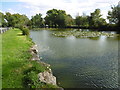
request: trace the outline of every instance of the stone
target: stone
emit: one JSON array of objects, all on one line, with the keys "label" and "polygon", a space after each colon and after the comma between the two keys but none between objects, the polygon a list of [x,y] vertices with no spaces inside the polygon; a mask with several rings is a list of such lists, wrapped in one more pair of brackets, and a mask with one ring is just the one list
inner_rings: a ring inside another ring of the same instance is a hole
[{"label": "stone", "polygon": [[36,46],[32,46],[32,48],[30,48],[30,52],[31,51],[37,54],[38,52],[37,47]]},{"label": "stone", "polygon": [[31,60],[40,60],[39,55],[35,54],[34,54]]},{"label": "stone", "polygon": [[48,64],[44,62],[40,61],[41,64],[46,67],[50,67],[50,64]]},{"label": "stone", "polygon": [[34,45],[30,48],[30,52],[32,55],[32,59],[30,60],[40,60],[38,53],[37,46],[38,45]]},{"label": "stone", "polygon": [[56,85],[56,77],[54,76],[53,75],[50,69],[49,71],[45,71],[38,74],[38,77],[40,81],[48,84]]}]

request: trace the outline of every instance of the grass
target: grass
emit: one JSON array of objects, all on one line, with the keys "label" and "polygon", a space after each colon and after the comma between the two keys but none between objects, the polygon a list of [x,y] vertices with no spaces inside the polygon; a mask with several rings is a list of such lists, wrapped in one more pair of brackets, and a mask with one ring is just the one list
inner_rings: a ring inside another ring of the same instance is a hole
[{"label": "grass", "polygon": [[33,43],[29,37],[25,36],[23,36],[21,31],[18,29],[12,29],[10,30],[9,30],[5,33],[2,36],[2,88],[55,88],[58,86],[55,86],[48,84],[43,83],[38,81],[38,77],[37,74],[46,70],[47,70],[47,68],[38,62],[34,61],[30,61],[30,59],[32,56],[29,51],[30,48]]}]

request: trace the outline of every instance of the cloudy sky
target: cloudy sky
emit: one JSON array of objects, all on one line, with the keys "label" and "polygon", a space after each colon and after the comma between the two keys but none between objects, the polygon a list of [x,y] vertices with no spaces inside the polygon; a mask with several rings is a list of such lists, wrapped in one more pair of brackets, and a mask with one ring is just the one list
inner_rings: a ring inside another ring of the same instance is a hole
[{"label": "cloudy sky", "polygon": [[54,8],[57,9],[61,9],[66,11],[68,15],[69,14],[72,15],[73,19],[77,14],[82,15],[84,13],[88,15],[89,15],[91,11],[92,12],[97,8],[101,9],[101,12],[104,18],[106,18],[106,17],[108,10],[111,10],[111,5],[117,5],[119,1],[120,0],[2,0],[0,3],[0,11],[4,13],[6,12],[15,13],[26,14],[29,18],[34,15],[38,13],[40,13],[45,17],[47,11]]}]

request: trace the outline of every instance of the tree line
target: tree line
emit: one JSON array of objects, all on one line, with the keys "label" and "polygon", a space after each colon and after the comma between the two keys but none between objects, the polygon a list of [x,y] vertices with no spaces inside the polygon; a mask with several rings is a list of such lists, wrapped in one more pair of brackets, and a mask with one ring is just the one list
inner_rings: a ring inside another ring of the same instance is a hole
[{"label": "tree line", "polygon": [[36,15],[31,17],[31,19],[29,19],[26,15],[22,15],[17,13],[18,14],[12,14],[8,12],[7,11],[4,15],[1,11],[0,14],[0,26],[5,27],[19,27],[17,28],[24,27],[34,28],[49,27],[56,27],[60,28],[70,26],[87,27],[98,27],[111,26],[115,26],[120,27],[120,5],[116,5],[118,6],[114,6],[110,8],[113,10],[109,11],[108,10],[108,14],[107,18],[109,21],[109,23],[106,22],[106,19],[102,18],[101,10],[99,9],[95,9],[95,11],[91,13],[89,14],[91,15],[87,15],[83,13],[83,15],[79,16],[78,14],[75,18],[75,19],[69,14],[65,13],[67,12],[63,10],[53,9],[47,11],[46,14],[45,18],[42,18],[42,14],[41,13],[37,14]]}]

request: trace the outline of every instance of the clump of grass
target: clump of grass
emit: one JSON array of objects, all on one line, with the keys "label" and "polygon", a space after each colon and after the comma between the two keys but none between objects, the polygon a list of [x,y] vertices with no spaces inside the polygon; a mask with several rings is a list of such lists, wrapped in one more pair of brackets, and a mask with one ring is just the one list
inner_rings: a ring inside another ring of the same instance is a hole
[{"label": "clump of grass", "polygon": [[38,75],[37,77],[38,73],[39,73],[44,71],[45,69],[46,68],[38,63],[39,62],[34,61],[30,61],[29,67],[25,70],[24,69],[23,76],[24,74],[23,81],[23,86],[26,88],[36,88],[40,87],[40,83],[38,79]]}]

